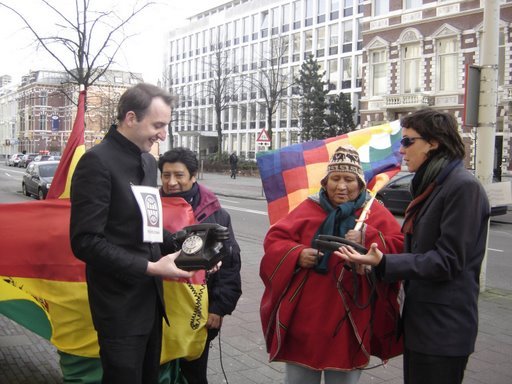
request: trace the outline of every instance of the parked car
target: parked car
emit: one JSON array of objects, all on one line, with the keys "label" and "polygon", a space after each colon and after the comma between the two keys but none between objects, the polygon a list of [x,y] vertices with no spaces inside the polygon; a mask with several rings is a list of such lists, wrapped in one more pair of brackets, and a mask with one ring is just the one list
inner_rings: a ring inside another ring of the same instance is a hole
[{"label": "parked car", "polygon": [[[400,215],[404,215],[407,208],[412,199],[412,196],[410,190],[410,184],[414,175],[413,173],[408,173],[400,172],[394,177],[382,188],[377,193],[376,198],[382,202],[393,214]],[[503,205],[501,206],[497,206],[491,207],[491,216],[505,215],[507,212],[509,206]]]},{"label": "parked car", "polygon": [[34,160],[34,158],[39,154],[35,153],[31,153],[23,155],[18,165],[20,167],[22,167],[27,168],[28,164]]},{"label": "parked car", "polygon": [[10,166],[18,166],[22,156],[23,156],[23,153],[16,153],[14,154],[13,154],[8,158],[7,165]]},{"label": "parked car", "polygon": [[34,159],[33,161],[39,162],[40,161],[46,161],[50,160],[51,155],[37,155]]},{"label": "parked car", "polygon": [[40,200],[45,199],[59,163],[59,161],[32,161],[28,166],[23,176],[22,183],[22,193],[27,196],[34,195]]},{"label": "parked car", "polygon": [[393,214],[404,215],[406,209],[412,199],[412,196],[410,192],[410,183],[415,174],[411,173],[407,173],[399,172],[396,176],[391,179],[385,186],[378,191],[376,198],[382,202],[386,208],[388,208]]}]

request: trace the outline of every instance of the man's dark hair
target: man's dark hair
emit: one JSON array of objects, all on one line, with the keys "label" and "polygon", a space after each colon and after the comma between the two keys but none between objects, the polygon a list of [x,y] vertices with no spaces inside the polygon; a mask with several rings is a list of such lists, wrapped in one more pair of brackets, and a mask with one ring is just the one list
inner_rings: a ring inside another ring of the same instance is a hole
[{"label": "man's dark hair", "polygon": [[198,169],[198,162],[197,157],[195,153],[189,149],[184,147],[176,147],[166,152],[160,157],[158,161],[158,166],[161,173],[165,163],[173,163],[180,162],[184,164],[189,172],[191,176],[196,176]]},{"label": "man's dark hair", "polygon": [[450,159],[463,159],[465,155],[465,149],[464,144],[458,131],[458,124],[454,116],[448,113],[438,111],[431,108],[425,108],[412,113],[402,118],[400,123],[401,127],[414,129],[421,137],[428,141],[436,140],[440,146],[434,151],[430,155],[441,154],[446,156]]},{"label": "man's dark hair", "polygon": [[137,117],[137,121],[141,121],[145,116],[150,105],[153,99],[159,97],[168,105],[172,107],[175,101],[175,97],[161,88],[148,83],[140,83],[130,88],[125,91],[120,98],[117,109],[117,118],[119,122],[123,121],[129,111],[133,111]]}]

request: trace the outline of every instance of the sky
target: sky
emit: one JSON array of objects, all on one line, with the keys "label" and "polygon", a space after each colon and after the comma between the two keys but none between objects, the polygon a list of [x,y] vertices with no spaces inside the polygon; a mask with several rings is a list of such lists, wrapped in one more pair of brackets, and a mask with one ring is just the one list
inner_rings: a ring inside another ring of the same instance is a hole
[{"label": "sky", "polygon": [[[116,64],[110,68],[134,72],[142,73],[145,82],[155,83],[162,78],[164,58],[164,45],[166,32],[186,24],[186,18],[223,1],[219,0],[153,0],[154,4],[144,10],[132,20],[128,27],[128,34],[135,34],[124,43],[122,50],[116,56]],[[6,8],[0,5],[0,75],[11,75],[13,83],[19,82],[22,76],[32,70],[45,69],[62,70],[60,64],[41,48],[37,49],[34,36],[25,26],[22,20]],[[11,6],[19,11],[42,36],[49,36],[59,30],[47,7],[42,4],[42,0],[0,0],[0,2]],[[90,0],[89,10],[114,10],[121,15],[129,9],[133,4],[141,4],[147,0]],[[73,19],[73,11],[74,1],[66,0],[50,0],[51,4]]]}]

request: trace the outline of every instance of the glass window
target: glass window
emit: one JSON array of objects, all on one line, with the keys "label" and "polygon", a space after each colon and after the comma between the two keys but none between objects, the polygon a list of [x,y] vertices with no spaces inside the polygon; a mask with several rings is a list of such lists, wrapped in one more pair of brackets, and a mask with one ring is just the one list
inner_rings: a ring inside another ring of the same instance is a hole
[{"label": "glass window", "polygon": [[437,41],[438,70],[437,74],[438,78],[439,91],[454,91],[458,89],[458,65],[457,38],[447,38],[445,39],[441,39]]},{"label": "glass window", "polygon": [[320,23],[324,22],[325,21],[326,5],[326,0],[317,0],[317,5],[318,13],[317,22]]},{"label": "glass window", "polygon": [[370,88],[372,96],[380,96],[386,94],[387,90],[387,67],[386,52],[383,50],[379,51],[372,51],[369,56],[370,56]]},{"label": "glass window", "polygon": [[423,0],[405,0],[404,3],[404,8],[407,9],[411,9],[421,7],[423,4]]},{"label": "glass window", "polygon": [[325,28],[322,27],[317,30],[317,57],[322,57],[324,56],[325,42]]},{"label": "glass window", "polygon": [[313,17],[313,0],[305,0],[305,25],[308,26],[312,25]]},{"label": "glass window", "polygon": [[420,72],[421,56],[420,47],[418,43],[413,45],[409,45],[403,46],[401,50],[402,60],[402,87],[403,93],[414,93],[420,91]]},{"label": "glass window", "polygon": [[290,4],[284,4],[282,7],[282,30],[283,32],[287,32],[289,30],[290,16]]},{"label": "glass window", "polygon": [[500,30],[499,32],[498,55],[498,83],[499,87],[504,85],[505,73],[505,52],[506,48],[505,43],[505,35],[504,30]]},{"label": "glass window", "polygon": [[338,66],[338,59],[332,59],[334,60],[329,60],[328,65],[329,77],[328,79],[332,86],[332,89],[337,89],[338,87],[338,79],[339,75]]},{"label": "glass window", "polygon": [[373,0],[372,3],[373,7],[373,12],[374,16],[382,16],[388,13],[389,13],[389,0]]},{"label": "glass window", "polygon": [[330,20],[334,20],[339,18],[339,0],[330,0]]},{"label": "glass window", "polygon": [[293,21],[294,21],[293,25],[294,29],[300,28],[301,12],[301,10],[300,1],[295,1],[293,4]]}]

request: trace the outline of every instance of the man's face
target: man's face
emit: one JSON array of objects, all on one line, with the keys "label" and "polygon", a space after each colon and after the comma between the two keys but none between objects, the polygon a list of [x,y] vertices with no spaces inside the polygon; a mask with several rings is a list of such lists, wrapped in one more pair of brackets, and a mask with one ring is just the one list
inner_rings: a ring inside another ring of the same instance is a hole
[{"label": "man's face", "polygon": [[191,176],[187,168],[184,163],[178,162],[171,163],[166,161],[163,166],[161,176],[162,188],[165,194],[173,194],[187,191],[191,189],[196,180],[196,176]]},{"label": "man's face", "polygon": [[171,119],[171,107],[165,103],[162,98],[157,97],[152,100],[146,114],[142,120],[138,121],[134,112],[128,112],[120,130],[121,133],[136,145],[144,152],[149,152],[154,143],[158,140],[162,141],[166,139],[168,125]]}]

